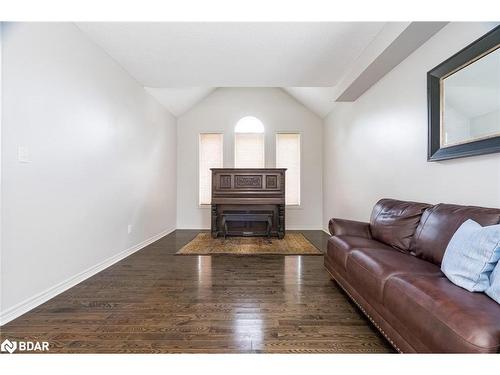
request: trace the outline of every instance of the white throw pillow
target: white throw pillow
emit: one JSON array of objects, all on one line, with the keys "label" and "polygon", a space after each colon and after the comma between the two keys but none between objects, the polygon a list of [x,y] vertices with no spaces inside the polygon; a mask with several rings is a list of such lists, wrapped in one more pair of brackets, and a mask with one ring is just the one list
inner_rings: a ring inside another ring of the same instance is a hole
[{"label": "white throw pillow", "polygon": [[484,227],[472,220],[466,220],[459,228],[453,236],[448,245],[443,258],[441,269],[448,279],[455,284],[472,292],[482,292],[490,287],[489,277],[500,257],[500,224]]}]

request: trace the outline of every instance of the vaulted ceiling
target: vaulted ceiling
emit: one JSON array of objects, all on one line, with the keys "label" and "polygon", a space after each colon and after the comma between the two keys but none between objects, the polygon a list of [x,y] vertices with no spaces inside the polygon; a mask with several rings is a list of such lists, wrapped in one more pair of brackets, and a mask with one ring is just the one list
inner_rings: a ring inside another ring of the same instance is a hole
[{"label": "vaulted ceiling", "polygon": [[[171,113],[177,117],[182,115],[212,93],[217,87],[199,87],[177,88],[157,88],[145,87],[146,91],[154,97]],[[335,90],[331,87],[284,87],[283,90],[302,104],[311,111],[320,117],[325,117],[331,110],[334,104],[334,96]]]},{"label": "vaulted ceiling", "polygon": [[159,88],[145,87],[146,91],[150,93],[154,97],[171,113],[175,116],[179,117],[201,101],[215,90],[215,87],[193,87],[171,88]]},{"label": "vaulted ceiling", "polygon": [[100,46],[174,115],[179,117],[218,87],[280,87],[322,118],[331,110],[337,97],[350,86],[345,77],[351,72],[351,80],[355,80],[359,75],[352,74],[353,68],[363,71],[394,41],[408,28],[409,23],[351,22],[293,23],[264,23],[260,22],[232,23],[224,22],[200,23],[142,23],[103,22],[99,23],[77,23],[78,27]]},{"label": "vaulted ceiling", "polygon": [[79,23],[78,26],[100,45],[143,85],[150,87],[196,87],[243,86],[276,87],[299,86],[334,86],[345,70],[372,40],[381,29],[385,23],[332,22],[328,23],[212,23],[152,23]]}]

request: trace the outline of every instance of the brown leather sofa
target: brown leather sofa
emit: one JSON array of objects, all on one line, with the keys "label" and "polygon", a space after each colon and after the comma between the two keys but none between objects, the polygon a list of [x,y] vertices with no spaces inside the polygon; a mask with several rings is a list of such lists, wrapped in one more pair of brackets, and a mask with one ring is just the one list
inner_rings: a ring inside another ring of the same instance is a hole
[{"label": "brown leather sofa", "polygon": [[472,293],[453,284],[440,272],[440,264],[449,241],[460,225],[468,219],[472,219],[484,226],[500,223],[500,209],[475,207],[444,204],[432,205],[421,203],[382,199],[375,205],[369,223],[331,218],[329,223],[330,237],[324,260],[325,266],[332,277],[351,298],[398,351],[403,352],[461,353],[465,352],[500,353],[500,305],[483,293]]}]

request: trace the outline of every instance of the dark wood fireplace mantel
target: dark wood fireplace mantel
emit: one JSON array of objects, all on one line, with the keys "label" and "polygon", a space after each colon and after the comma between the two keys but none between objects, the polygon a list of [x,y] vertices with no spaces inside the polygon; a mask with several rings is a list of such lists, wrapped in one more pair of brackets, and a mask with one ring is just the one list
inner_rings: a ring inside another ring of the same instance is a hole
[{"label": "dark wood fireplace mantel", "polygon": [[[285,168],[212,168],[211,233],[214,238],[222,234],[245,236],[267,235],[276,236],[281,239],[285,234]],[[266,215],[271,216],[271,226],[268,222],[249,219],[262,217]],[[227,222],[224,218],[239,217],[239,221]],[[246,214],[250,221],[241,220]]]}]

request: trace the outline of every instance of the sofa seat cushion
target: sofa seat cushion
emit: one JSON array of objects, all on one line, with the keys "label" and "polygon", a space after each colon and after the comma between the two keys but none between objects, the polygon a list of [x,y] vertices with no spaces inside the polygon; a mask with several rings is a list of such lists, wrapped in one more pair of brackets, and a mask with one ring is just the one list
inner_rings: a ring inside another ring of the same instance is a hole
[{"label": "sofa seat cushion", "polygon": [[386,284],[384,295],[384,307],[419,340],[423,343],[432,351],[437,352],[445,350],[449,352],[498,352],[500,348],[500,305],[490,299],[483,293],[471,293],[453,284],[445,277],[422,275],[398,275],[390,278]]},{"label": "sofa seat cushion", "polygon": [[414,274],[433,275],[438,276],[442,275],[439,267],[435,265],[417,258],[409,254],[405,254],[393,249],[354,249],[349,254],[346,263],[346,269],[350,282],[360,291],[364,294],[369,302],[372,298],[375,302],[382,303],[385,283],[391,276],[402,274]]},{"label": "sofa seat cushion", "polygon": [[343,271],[345,271],[348,254],[354,249],[382,249],[391,250],[392,248],[377,241],[368,238],[353,236],[340,235],[330,237],[328,243],[326,256],[330,258],[333,262],[335,264],[339,265]]}]

